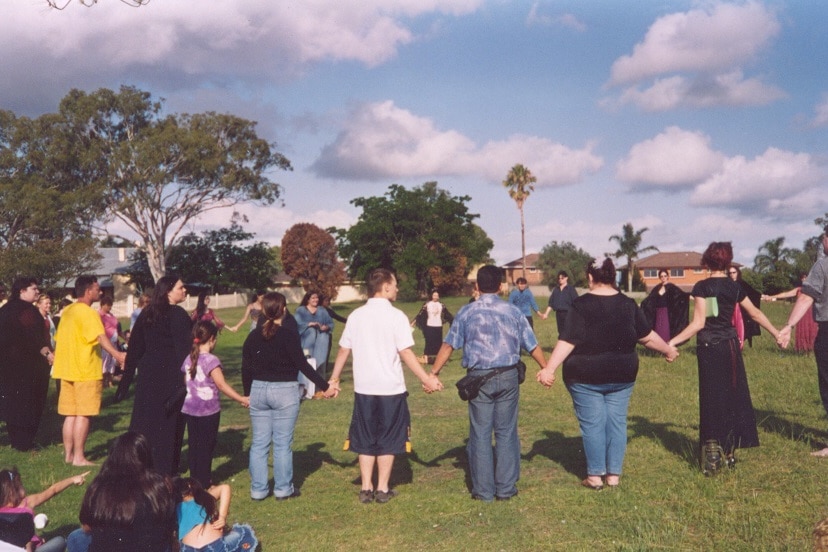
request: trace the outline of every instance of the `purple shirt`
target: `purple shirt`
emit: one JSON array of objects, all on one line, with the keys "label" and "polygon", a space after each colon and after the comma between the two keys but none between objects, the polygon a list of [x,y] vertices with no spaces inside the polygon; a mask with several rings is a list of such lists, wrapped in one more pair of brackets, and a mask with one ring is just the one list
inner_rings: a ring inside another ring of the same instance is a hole
[{"label": "purple shirt", "polygon": [[218,413],[220,409],[219,391],[209,374],[215,369],[221,367],[221,361],[214,355],[210,353],[201,353],[198,358],[195,378],[191,378],[189,374],[191,363],[190,356],[187,357],[182,365],[181,369],[184,374],[187,393],[181,412],[192,416],[208,416]]}]

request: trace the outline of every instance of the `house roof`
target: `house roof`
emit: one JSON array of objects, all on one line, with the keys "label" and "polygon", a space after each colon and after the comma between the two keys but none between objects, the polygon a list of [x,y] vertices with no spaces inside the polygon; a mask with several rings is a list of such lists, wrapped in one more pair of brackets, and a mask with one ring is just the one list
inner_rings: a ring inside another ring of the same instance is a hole
[{"label": "house roof", "polygon": [[640,269],[651,268],[663,268],[667,269],[674,268],[700,268],[701,264],[702,254],[690,251],[688,252],[660,252],[641,259],[635,262],[635,266]]},{"label": "house roof", "polygon": [[[526,255],[526,268],[535,268],[539,257],[539,253],[530,253]],[[523,268],[523,258],[521,257],[503,265],[502,268]]]},{"label": "house roof", "polygon": [[120,248],[116,247],[108,248],[101,247],[96,250],[101,256],[95,268],[95,275],[100,276],[108,277],[114,274],[121,272],[126,268],[132,265],[131,257],[137,250],[137,248]]}]

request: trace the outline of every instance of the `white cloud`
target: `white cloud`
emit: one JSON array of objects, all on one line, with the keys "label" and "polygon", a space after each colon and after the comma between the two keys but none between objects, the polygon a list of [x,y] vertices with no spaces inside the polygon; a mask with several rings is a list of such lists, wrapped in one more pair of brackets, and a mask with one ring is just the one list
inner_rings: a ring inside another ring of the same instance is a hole
[{"label": "white cloud", "polygon": [[534,2],[526,19],[526,24],[528,27],[537,26],[560,26],[574,30],[579,32],[583,32],[587,30],[586,24],[579,20],[574,14],[568,13],[553,15],[545,13],[541,13],[541,7],[539,2]]},{"label": "white cloud", "polygon": [[587,174],[596,172],[603,166],[603,160],[592,152],[594,144],[589,144],[578,150],[540,137],[516,135],[500,141],[491,141],[480,147],[469,138],[453,130],[441,130],[430,120],[395,106],[392,101],[357,106],[344,124],[344,128],[334,142],[326,146],[312,168],[320,176],[355,179],[370,179],[476,175],[500,183],[512,166],[518,163],[526,165],[538,179],[536,187],[565,185],[577,182]]},{"label": "white cloud", "polygon": [[614,62],[611,71],[611,85],[626,84],[639,81],[662,74],[680,71],[701,72],[717,72],[753,60],[779,32],[780,26],[774,13],[759,2],[752,1],[740,4],[714,3],[710,10],[696,9],[683,13],[670,14],[655,21],[648,31],[643,41],[635,46],[632,55],[623,56]]},{"label": "white cloud", "polygon": [[742,156],[737,156],[727,159],[724,163],[722,169],[697,187],[691,196],[691,204],[697,206],[728,206],[749,211],[759,207],[765,208],[768,215],[784,216],[791,214],[799,208],[808,208],[799,213],[812,212],[815,205],[812,201],[809,207],[803,197],[817,198],[816,190],[825,175],[824,169],[816,164],[810,154],[790,152],[771,147],[751,161]]},{"label": "white cloud", "polygon": [[812,125],[815,127],[819,127],[828,126],[828,94],[824,94],[822,100],[815,108],[815,115],[812,121]]},{"label": "white cloud", "polygon": [[237,76],[254,82],[262,80],[285,81],[302,72],[310,64],[326,61],[355,61],[368,66],[376,66],[396,56],[399,48],[419,38],[409,23],[421,16],[462,16],[477,10],[482,0],[406,0],[391,3],[381,0],[320,0],[313,2],[272,2],[268,0],[211,3],[208,10],[197,0],[177,0],[173,2],[153,2],[140,8],[130,8],[117,1],[101,2],[88,9],[73,1],[63,12],[29,2],[0,2],[0,49],[10,55],[0,56],[0,97],[24,102],[30,89],[44,94],[55,81],[84,88],[104,85],[127,72],[133,80],[148,82],[176,82],[180,85],[194,79],[224,83]]},{"label": "white cloud", "polygon": [[701,182],[719,170],[724,160],[724,155],[712,149],[710,145],[710,137],[700,132],[686,131],[672,125],[656,137],[634,144],[626,157],[617,163],[616,177],[623,181],[662,186],[685,186]]},{"label": "white cloud", "polygon": [[734,4],[718,2],[709,3],[707,9],[694,9],[687,12],[670,14],[655,20],[641,43],[635,46],[631,55],[622,56],[613,63],[609,85],[624,87],[616,103],[604,100],[604,105],[621,104],[633,104],[646,111],[662,111],[683,107],[702,108],[724,105],[730,106],[765,105],[785,96],[782,90],[763,81],[762,77],[744,77],[743,66],[756,60],[780,31],[780,25],[773,10],[756,1]]},{"label": "white cloud", "polygon": [[680,107],[703,108],[725,105],[730,106],[765,105],[786,96],[782,90],[764,82],[759,78],[744,78],[741,71],[736,70],[728,73],[710,76],[702,75],[692,79],[682,76],[674,76],[655,80],[649,88],[630,87],[624,90],[616,103],[621,104],[633,104],[645,111],[658,112],[675,109]]}]

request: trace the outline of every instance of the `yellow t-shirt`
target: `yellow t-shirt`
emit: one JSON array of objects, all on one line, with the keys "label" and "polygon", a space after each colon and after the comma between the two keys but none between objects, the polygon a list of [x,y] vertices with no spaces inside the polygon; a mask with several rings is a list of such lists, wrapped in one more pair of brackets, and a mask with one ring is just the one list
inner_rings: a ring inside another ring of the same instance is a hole
[{"label": "yellow t-shirt", "polygon": [[106,332],[98,312],[83,303],[74,303],[64,309],[55,335],[56,347],[52,378],[76,382],[102,380],[102,360],[101,349],[98,338]]}]

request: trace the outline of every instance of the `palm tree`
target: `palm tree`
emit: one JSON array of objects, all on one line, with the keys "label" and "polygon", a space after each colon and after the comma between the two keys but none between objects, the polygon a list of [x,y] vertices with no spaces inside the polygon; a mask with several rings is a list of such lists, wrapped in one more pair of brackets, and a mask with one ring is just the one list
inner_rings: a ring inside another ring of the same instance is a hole
[{"label": "palm tree", "polygon": [[628,267],[627,284],[628,292],[632,292],[632,276],[635,269],[635,259],[641,254],[651,251],[658,252],[658,248],[651,246],[641,248],[642,236],[649,228],[645,228],[635,231],[631,223],[625,223],[623,227],[622,235],[614,235],[610,236],[609,241],[616,241],[618,244],[618,250],[611,255],[617,258],[626,257]]},{"label": "palm tree", "polygon": [[759,248],[758,253],[754,259],[754,265],[753,269],[757,272],[763,274],[768,274],[782,270],[792,264],[793,251],[789,248],[783,247],[785,238],[781,236],[767,241]]},{"label": "palm tree", "polygon": [[537,180],[530,170],[521,164],[518,164],[512,167],[503,183],[508,190],[510,196],[515,202],[520,212],[521,224],[522,267],[522,274],[525,279],[526,276],[525,228],[523,205],[525,201],[534,189],[533,185]]}]

